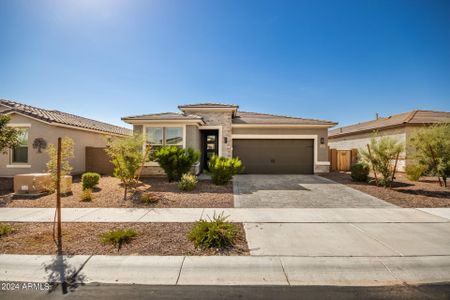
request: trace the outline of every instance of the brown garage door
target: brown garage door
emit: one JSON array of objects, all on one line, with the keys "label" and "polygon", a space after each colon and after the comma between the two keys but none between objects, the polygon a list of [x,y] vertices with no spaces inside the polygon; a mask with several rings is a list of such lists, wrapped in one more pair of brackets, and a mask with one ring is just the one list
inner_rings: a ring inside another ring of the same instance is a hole
[{"label": "brown garage door", "polygon": [[281,139],[235,139],[233,142],[233,155],[241,159],[245,168],[244,173],[265,174],[313,174],[313,164],[314,156],[313,154],[314,144],[313,140],[305,140],[297,139],[293,140]]}]

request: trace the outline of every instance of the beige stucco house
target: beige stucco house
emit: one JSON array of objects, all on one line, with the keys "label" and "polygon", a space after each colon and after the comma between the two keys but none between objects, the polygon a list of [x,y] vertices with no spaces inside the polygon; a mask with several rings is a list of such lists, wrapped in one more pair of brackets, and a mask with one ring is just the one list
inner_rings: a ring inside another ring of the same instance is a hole
[{"label": "beige stucco house", "polygon": [[70,114],[54,110],[49,110],[35,107],[7,100],[0,100],[0,114],[6,114],[10,116],[12,120],[7,125],[23,129],[22,144],[18,147],[14,149],[9,149],[6,154],[0,154],[0,177],[10,177],[17,174],[45,172],[48,159],[48,155],[42,146],[46,144],[57,144],[57,137],[69,137],[73,139],[75,143],[74,148],[74,157],[70,162],[73,168],[73,174],[79,174],[85,172],[85,155],[86,147],[105,147],[106,139],[107,136],[125,136],[129,135],[133,132],[128,129]]},{"label": "beige stucco house", "polygon": [[377,133],[377,137],[381,137],[388,136],[402,142],[406,145],[405,152],[400,155],[398,165],[398,169],[403,171],[408,162],[407,157],[411,149],[408,145],[408,141],[415,130],[423,126],[439,123],[446,123],[450,122],[450,112],[433,111],[425,110],[415,110],[408,112],[402,113],[386,117],[377,117],[373,120],[352,125],[330,130],[328,134],[329,138],[329,144],[330,148],[340,150],[346,150],[366,148],[374,134]]},{"label": "beige stucco house", "polygon": [[[201,158],[197,166],[198,170],[207,169],[208,159],[215,154],[226,157],[239,157],[243,162],[246,173],[309,174],[325,172],[329,172],[328,149],[328,129],[338,123],[319,120],[240,111],[238,105],[234,105],[214,103],[202,103],[198,104],[179,105],[180,113],[172,112],[140,115],[121,118],[126,122],[133,125],[135,133],[143,134],[145,143],[151,144],[153,149],[166,145],[174,145],[185,148],[193,148],[201,153]],[[149,161],[145,167],[142,174],[156,174],[163,172],[156,162]]]}]

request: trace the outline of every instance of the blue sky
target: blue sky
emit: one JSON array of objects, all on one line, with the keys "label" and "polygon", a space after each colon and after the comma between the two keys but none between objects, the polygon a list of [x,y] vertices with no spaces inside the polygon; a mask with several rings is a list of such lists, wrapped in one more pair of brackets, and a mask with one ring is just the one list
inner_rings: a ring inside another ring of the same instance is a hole
[{"label": "blue sky", "polygon": [[450,110],[450,1],[428,0],[284,1],[208,0],[202,1],[176,0],[80,0],[66,1],[0,0],[0,98],[11,99],[41,107],[61,110],[121,125],[121,116],[177,110],[177,104],[209,101],[239,104],[242,110],[333,120],[345,125],[374,118],[376,112],[387,115],[414,109]]}]

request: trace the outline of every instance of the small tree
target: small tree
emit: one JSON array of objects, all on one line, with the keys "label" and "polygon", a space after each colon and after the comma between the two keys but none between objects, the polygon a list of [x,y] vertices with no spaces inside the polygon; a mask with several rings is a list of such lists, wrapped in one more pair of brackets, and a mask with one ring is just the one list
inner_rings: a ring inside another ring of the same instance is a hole
[{"label": "small tree", "polygon": [[[71,138],[63,137],[61,143],[61,177],[63,177],[70,174],[73,168],[70,164],[69,160],[74,157],[74,142]],[[49,144],[47,148],[47,152],[49,156],[49,160],[47,163],[48,174],[49,172],[51,176],[51,182],[49,188],[48,186],[49,191],[54,191],[56,187],[57,177],[57,147],[53,144]]]},{"label": "small tree", "polygon": [[[443,183],[447,187],[447,179],[450,175],[450,123],[445,123],[443,124],[437,124],[419,129],[413,134],[409,141],[412,148],[412,153],[411,158],[415,160],[417,164],[424,167],[430,175],[437,176],[441,187]],[[442,184],[440,177],[444,180]]]},{"label": "small tree", "polygon": [[7,125],[10,121],[10,117],[7,115],[0,115],[0,153],[1,153],[5,154],[8,149],[13,148],[18,145],[19,145],[20,141],[20,136],[21,132],[20,129],[15,128],[7,126]]},{"label": "small tree", "polygon": [[106,152],[110,156],[112,164],[114,165],[114,176],[120,179],[124,187],[124,200],[126,200],[128,189],[134,187],[137,182],[138,171],[141,166],[142,162],[146,160],[146,155],[142,153],[143,143],[143,136],[135,135],[129,137],[112,139],[108,141]]},{"label": "small tree", "polygon": [[404,144],[390,137],[382,137],[377,139],[375,135],[371,140],[368,149],[360,149],[361,158],[362,162],[370,166],[375,176],[380,173],[382,177],[377,184],[380,183],[385,187],[390,186],[394,178],[397,161],[400,153],[404,151]]}]

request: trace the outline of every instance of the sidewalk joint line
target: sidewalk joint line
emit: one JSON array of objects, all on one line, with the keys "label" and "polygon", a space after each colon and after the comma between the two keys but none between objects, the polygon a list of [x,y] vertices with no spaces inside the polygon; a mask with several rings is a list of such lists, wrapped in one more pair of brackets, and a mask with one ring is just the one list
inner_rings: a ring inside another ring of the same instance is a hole
[{"label": "sidewalk joint line", "polygon": [[178,284],[181,274],[184,264],[184,262],[186,258],[186,256],[183,256],[183,258],[179,271],[175,285],[179,285]]},{"label": "sidewalk joint line", "polygon": [[138,222],[152,211],[151,209],[148,209],[146,213],[137,219],[135,222]]},{"label": "sidewalk joint line", "polygon": [[283,264],[281,257],[277,258],[279,259],[280,263],[283,273],[285,276],[286,280],[288,284],[288,286],[291,286],[291,284],[288,277]]},{"label": "sidewalk joint line", "polygon": [[352,226],[358,230],[363,233],[368,237],[373,240],[379,243],[390,250],[398,254],[402,257],[404,256],[402,253],[392,248],[388,245],[381,241],[376,238],[369,233],[365,231],[361,228],[360,228],[354,224],[350,223],[348,224],[351,226]]}]

